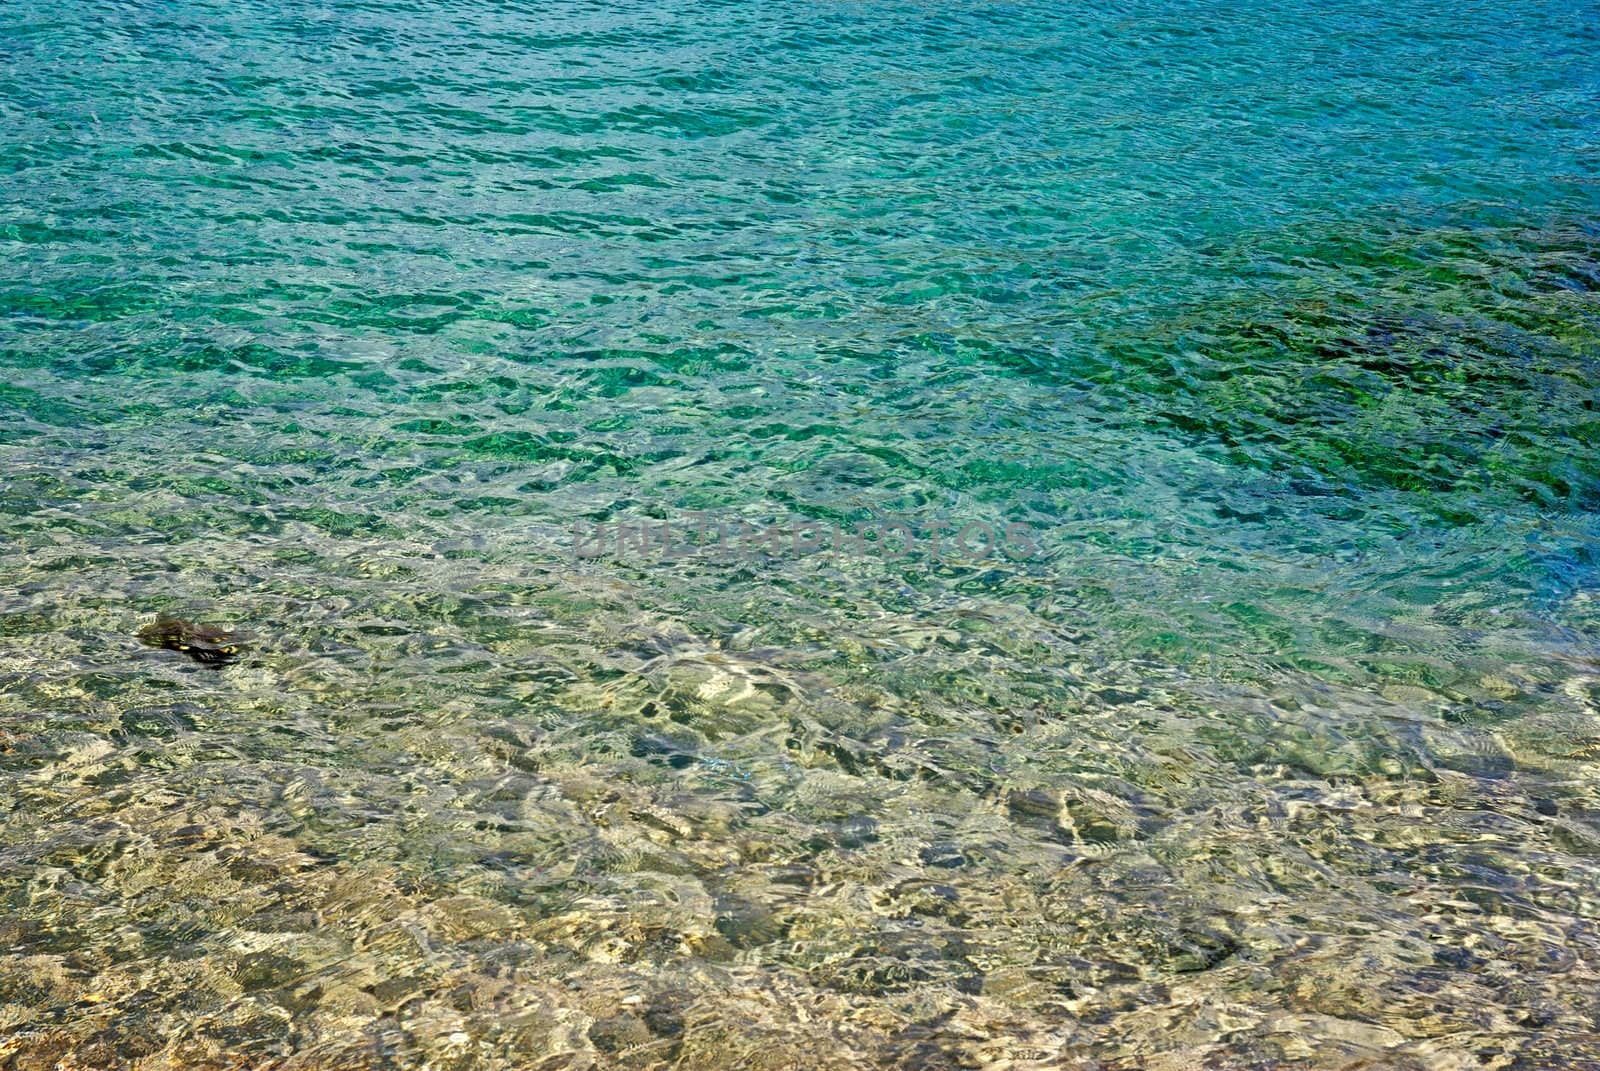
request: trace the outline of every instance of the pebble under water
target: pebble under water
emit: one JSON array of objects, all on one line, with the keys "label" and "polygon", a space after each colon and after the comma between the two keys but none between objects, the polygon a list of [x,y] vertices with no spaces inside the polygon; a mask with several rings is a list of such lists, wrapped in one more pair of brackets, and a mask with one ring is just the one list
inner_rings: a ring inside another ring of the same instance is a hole
[{"label": "pebble under water", "polygon": [[[1600,65],[1594,3],[1308,0],[799,4],[306,0],[10,0],[0,14],[0,1060],[5,1071],[504,1069],[1600,1069]],[[203,661],[139,633],[167,615],[248,637],[236,653]],[[709,531],[783,533],[733,548]],[[822,539],[871,521],[882,539]]]}]

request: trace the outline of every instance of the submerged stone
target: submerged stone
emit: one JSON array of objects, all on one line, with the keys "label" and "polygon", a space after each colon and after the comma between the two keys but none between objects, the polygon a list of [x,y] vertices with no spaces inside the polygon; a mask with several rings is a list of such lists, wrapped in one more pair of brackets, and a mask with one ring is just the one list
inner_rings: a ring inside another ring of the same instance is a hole
[{"label": "submerged stone", "polygon": [[140,629],[137,637],[146,645],[181,652],[197,662],[217,666],[232,660],[242,652],[244,645],[243,638],[231,631],[166,615],[159,615],[156,620]]}]

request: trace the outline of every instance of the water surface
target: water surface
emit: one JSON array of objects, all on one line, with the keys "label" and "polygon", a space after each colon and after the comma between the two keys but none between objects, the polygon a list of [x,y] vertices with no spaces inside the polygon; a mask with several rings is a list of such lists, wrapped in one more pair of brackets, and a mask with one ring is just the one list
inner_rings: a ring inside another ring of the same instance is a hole
[{"label": "water surface", "polygon": [[[938,4],[237,3],[12,1],[0,32],[0,1051],[19,1068],[1355,1068],[1600,1067],[1600,932],[1600,390],[1600,13],[1588,2]],[[924,533],[978,524],[1027,533],[1030,553],[576,554],[575,525],[681,525],[697,511],[748,524],[841,526],[892,516]],[[250,628],[249,654],[218,671],[137,643],[136,631],[163,611]]]}]

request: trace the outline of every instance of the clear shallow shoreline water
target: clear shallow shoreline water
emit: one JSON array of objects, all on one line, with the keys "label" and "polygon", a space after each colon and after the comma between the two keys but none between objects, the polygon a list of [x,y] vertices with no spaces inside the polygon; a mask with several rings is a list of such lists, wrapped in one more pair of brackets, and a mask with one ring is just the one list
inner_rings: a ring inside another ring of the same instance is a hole
[{"label": "clear shallow shoreline water", "polygon": [[[19,1067],[1456,1067],[1597,1066],[1600,678],[1596,592],[1597,88],[1593,11],[1552,5],[987,7],[649,8],[432,4],[409,16],[370,5],[83,5],[65,13],[31,1],[7,9],[0,68],[0,576],[0,1050]],[[702,509],[761,522],[894,516],[1029,527],[1041,552],[1023,561],[576,559],[572,523],[660,522]],[[242,624],[258,634],[249,656],[217,672],[138,645],[136,630],[162,610]]]}]

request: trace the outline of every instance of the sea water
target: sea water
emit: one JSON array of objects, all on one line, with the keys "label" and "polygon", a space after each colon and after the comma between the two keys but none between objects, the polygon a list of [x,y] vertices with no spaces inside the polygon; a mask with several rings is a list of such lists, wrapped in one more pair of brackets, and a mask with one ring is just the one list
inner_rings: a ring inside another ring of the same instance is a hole
[{"label": "sea water", "polygon": [[[1540,1068],[1600,1063],[1600,379],[1600,13],[1591,2],[1141,0],[1107,3],[598,3],[8,0],[0,16],[0,1040],[10,1068]],[[246,653],[219,669],[137,641],[160,612],[248,632]]]}]

